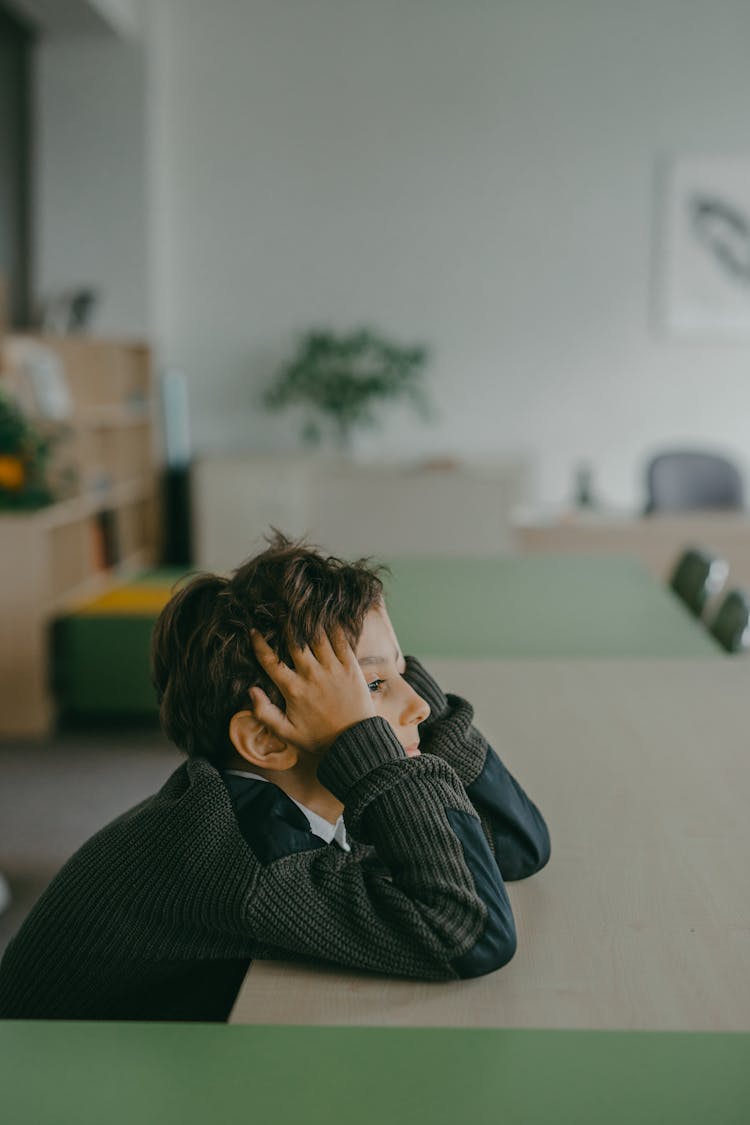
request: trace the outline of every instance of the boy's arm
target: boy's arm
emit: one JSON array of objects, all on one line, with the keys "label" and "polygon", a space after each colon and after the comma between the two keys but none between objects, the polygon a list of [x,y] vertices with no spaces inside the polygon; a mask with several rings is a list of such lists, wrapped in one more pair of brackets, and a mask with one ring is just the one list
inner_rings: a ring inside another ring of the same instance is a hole
[{"label": "boy's arm", "polygon": [[421,748],[425,752],[442,758],[451,764],[464,786],[468,797],[479,814],[504,879],[517,880],[533,874],[546,864],[550,855],[549,833],[541,813],[513,777],[478,729],[472,725],[473,707],[459,696],[445,694],[431,675],[415,657],[407,656],[404,678],[430,704],[431,716],[420,726]]},{"label": "boy's arm", "polygon": [[[252,930],[256,956],[302,956],[390,974],[431,979],[474,977],[501,967],[514,955],[516,939],[513,918],[503,881],[474,811],[457,776],[447,763],[431,756],[407,758],[387,721],[373,716],[340,733],[318,768],[319,779],[345,806],[345,823],[355,846],[349,854],[332,844],[277,857],[262,868],[246,905],[248,927]],[[356,844],[372,844],[376,855]]]}]

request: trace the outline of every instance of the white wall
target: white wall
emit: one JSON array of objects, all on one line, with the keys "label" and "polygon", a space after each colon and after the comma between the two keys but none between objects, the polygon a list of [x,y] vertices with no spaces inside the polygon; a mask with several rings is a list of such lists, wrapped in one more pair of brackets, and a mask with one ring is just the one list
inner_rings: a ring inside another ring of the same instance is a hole
[{"label": "white wall", "polygon": [[116,33],[124,37],[134,39],[141,35],[145,21],[145,13],[148,0],[89,0],[90,5],[99,12],[100,16],[114,29]]},{"label": "white wall", "polygon": [[4,0],[4,4],[18,12],[44,39],[82,35],[136,37],[142,32],[147,6],[151,0]]},{"label": "white wall", "polygon": [[101,300],[95,324],[98,333],[142,337],[152,329],[149,249],[148,150],[146,51],[142,44],[90,35],[42,40],[37,52],[36,81],[35,215],[36,219],[35,291],[43,296],[61,289],[93,284],[100,290]]},{"label": "white wall", "polygon": [[[529,454],[538,458],[537,498],[549,502],[568,496],[573,464],[591,458],[602,497],[626,504],[640,499],[640,467],[648,450],[663,443],[687,441],[727,447],[748,467],[746,423],[750,410],[750,348],[679,344],[656,334],[651,324],[657,161],[672,153],[734,153],[748,150],[750,7],[744,0],[212,0],[152,0],[149,116],[153,302],[162,359],[188,371],[198,448],[266,452],[295,446],[293,427],[258,410],[256,393],[299,331],[319,322],[343,328],[369,322],[406,341],[427,341],[435,352],[430,378],[441,419],[429,428],[407,414],[393,418],[382,438],[363,443],[387,456]],[[89,253],[95,254],[108,295],[111,325],[125,331],[146,318],[146,291],[134,285],[144,254],[134,107],[118,122],[117,84],[133,64],[93,62],[81,46],[65,58],[62,46],[49,53],[41,77],[50,115],[46,141],[49,193],[57,164],[80,167],[83,199],[66,199],[66,223],[43,210],[44,277],[55,280],[63,263],[75,262],[84,281]],[[123,217],[111,249],[86,245],[85,233],[103,200],[88,180],[114,186],[107,213]],[[102,93],[102,105],[62,102],[70,71],[89,65]]]}]

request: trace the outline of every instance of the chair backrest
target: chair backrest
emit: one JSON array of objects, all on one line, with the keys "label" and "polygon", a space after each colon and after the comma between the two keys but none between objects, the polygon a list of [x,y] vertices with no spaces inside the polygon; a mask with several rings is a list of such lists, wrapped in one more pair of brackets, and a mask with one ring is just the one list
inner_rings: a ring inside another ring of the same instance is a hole
[{"label": "chair backrest", "polygon": [[710,631],[728,653],[737,653],[750,649],[750,597],[744,590],[734,589],[727,594],[710,626]]},{"label": "chair backrest", "polygon": [[742,478],[736,466],[724,457],[698,451],[676,450],[660,454],[652,458],[647,467],[647,499],[646,512],[716,509],[741,509],[744,505],[744,490]]},{"label": "chair backrest", "polygon": [[695,616],[701,616],[708,601],[719,593],[725,582],[730,568],[726,561],[698,548],[687,548],[680,557],[671,575],[669,585]]}]

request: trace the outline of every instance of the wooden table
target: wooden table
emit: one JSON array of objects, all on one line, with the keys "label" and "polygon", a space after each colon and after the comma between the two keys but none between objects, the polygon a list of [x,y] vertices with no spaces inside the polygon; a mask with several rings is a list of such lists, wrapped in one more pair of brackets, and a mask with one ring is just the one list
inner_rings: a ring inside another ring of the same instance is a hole
[{"label": "wooden table", "polygon": [[476,704],[478,724],[545,814],[553,842],[549,867],[528,881],[508,884],[518,928],[518,952],[508,967],[480,979],[444,984],[393,980],[322,967],[256,962],[249,971],[231,1017],[238,1023],[734,1031],[750,1029],[750,900],[748,874],[750,855],[750,666],[729,659],[712,661],[429,661],[442,686],[468,696]]},{"label": "wooden table", "polygon": [[637,512],[594,509],[517,510],[512,519],[514,547],[522,552],[557,552],[596,555],[629,555],[639,560],[659,580],[666,580],[686,547],[697,546],[724,557],[730,565],[730,585],[750,586],[750,514],[746,511],[700,511],[651,514],[646,517]]},{"label": "wooden table", "polygon": [[386,585],[389,609],[404,650],[432,657],[511,658],[721,657],[721,650],[702,625],[693,619],[680,601],[633,558],[536,555],[479,559],[412,559],[390,560],[393,573]]}]

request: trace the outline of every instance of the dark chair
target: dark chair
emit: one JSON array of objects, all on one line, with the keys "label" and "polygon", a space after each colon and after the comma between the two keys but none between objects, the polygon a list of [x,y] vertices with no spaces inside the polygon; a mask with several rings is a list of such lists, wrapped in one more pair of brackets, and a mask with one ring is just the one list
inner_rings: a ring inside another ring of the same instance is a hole
[{"label": "dark chair", "polygon": [[697,548],[688,548],[680,557],[672,573],[669,583],[670,587],[681,599],[690,611],[697,617],[701,616],[710,598],[715,597],[721,590],[726,580],[729,569],[727,562]]},{"label": "dark chair", "polygon": [[737,653],[750,650],[750,598],[746,592],[740,589],[734,589],[727,594],[710,626],[710,631],[728,653]]},{"label": "dark chair", "polygon": [[699,451],[676,450],[657,455],[648,463],[646,476],[647,494],[646,513],[715,509],[741,509],[744,505],[744,490],[742,478],[736,466],[724,457]]}]

